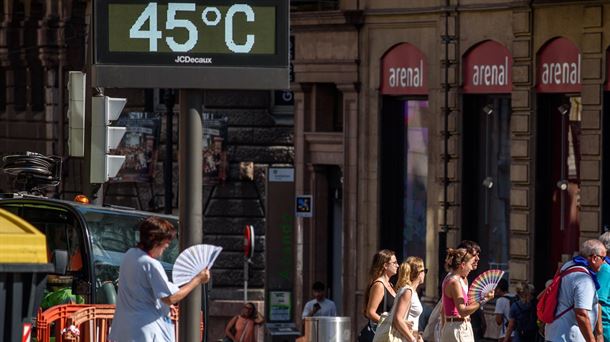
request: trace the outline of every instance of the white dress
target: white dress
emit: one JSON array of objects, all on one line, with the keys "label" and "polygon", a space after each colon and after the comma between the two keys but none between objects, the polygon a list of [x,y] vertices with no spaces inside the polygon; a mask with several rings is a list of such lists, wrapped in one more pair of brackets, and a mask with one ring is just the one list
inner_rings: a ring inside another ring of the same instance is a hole
[{"label": "white dress", "polygon": [[172,295],[180,289],[169,281],[161,263],[139,248],[131,248],[126,253],[119,270],[119,288],[115,314],[108,340],[115,342],[148,342],[152,341],[175,342],[173,325],[169,317],[170,308],[159,299]]}]

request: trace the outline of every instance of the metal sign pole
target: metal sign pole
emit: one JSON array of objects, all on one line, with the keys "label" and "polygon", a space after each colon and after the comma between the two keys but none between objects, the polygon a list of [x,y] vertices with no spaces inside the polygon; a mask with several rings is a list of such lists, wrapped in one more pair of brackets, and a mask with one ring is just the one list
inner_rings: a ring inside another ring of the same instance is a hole
[{"label": "metal sign pole", "polygon": [[248,299],[247,293],[248,287],[248,260],[245,256],[244,258],[244,303],[247,303]]},{"label": "metal sign pole", "polygon": [[[183,250],[193,245],[203,243],[202,189],[202,121],[201,112],[203,108],[203,95],[201,90],[180,90],[179,141],[179,209],[180,227],[179,231],[180,243],[180,249]],[[200,314],[202,299],[201,286],[194,290],[180,303],[179,332],[179,341],[200,341],[199,327],[200,323]]]}]

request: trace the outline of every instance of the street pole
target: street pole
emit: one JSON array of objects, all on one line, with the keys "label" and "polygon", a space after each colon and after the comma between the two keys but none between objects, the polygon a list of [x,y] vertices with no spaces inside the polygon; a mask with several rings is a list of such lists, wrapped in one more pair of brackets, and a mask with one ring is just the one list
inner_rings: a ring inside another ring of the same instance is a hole
[{"label": "street pole", "polygon": [[247,293],[248,289],[248,258],[244,257],[244,304],[247,303],[248,299]]},{"label": "street pole", "polygon": [[164,101],[166,108],[166,144],[164,164],[164,214],[172,214],[173,204],[172,206],[173,200],[173,121],[174,93],[174,89],[166,89]]},{"label": "street pole", "polygon": [[[193,245],[203,243],[202,190],[202,118],[201,113],[203,101],[203,95],[201,90],[190,90],[181,89],[179,94],[180,98],[179,133],[179,212],[180,226],[179,230],[180,242],[180,249],[183,250]],[[201,286],[194,290],[180,303],[179,328],[179,341],[200,341],[200,314],[202,299]]]}]

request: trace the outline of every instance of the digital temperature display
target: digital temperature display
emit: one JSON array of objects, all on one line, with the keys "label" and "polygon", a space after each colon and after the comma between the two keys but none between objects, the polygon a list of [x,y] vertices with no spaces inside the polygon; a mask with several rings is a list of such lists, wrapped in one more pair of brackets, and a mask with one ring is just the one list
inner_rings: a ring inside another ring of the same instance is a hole
[{"label": "digital temperature display", "polygon": [[[99,86],[150,87],[169,87],[168,82],[175,88],[180,82],[171,81],[176,77],[163,77],[152,83],[144,80],[157,77],[149,73],[160,72],[165,75],[176,76],[205,76],[203,71],[169,74],[167,69],[152,70],[144,67],[163,67],[172,69],[230,67],[253,70],[269,68],[276,71],[288,69],[288,0],[161,0],[153,1],[131,0],[95,0],[94,36],[95,40],[94,63],[94,82]],[[223,75],[216,70],[206,74],[216,77]],[[126,79],[128,75],[141,77],[133,82]],[[190,88],[197,87],[187,80],[185,87]],[[209,88],[210,84],[202,80],[202,85]],[[146,70],[144,75],[135,70]],[[288,81],[281,81],[282,85],[287,86]],[[218,88],[228,86],[220,84]]]}]

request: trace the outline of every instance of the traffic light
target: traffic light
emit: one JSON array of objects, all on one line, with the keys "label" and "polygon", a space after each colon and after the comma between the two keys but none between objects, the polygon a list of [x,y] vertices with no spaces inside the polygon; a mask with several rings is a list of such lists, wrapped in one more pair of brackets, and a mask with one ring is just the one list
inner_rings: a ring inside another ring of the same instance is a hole
[{"label": "traffic light", "polygon": [[118,119],[126,103],[126,98],[113,98],[106,96],[94,96],[92,100],[91,154],[91,168],[90,173],[91,183],[105,183],[110,177],[115,177],[125,160],[125,156],[115,155],[110,154],[111,150],[117,147],[126,131],[125,127],[110,126],[111,122]]},{"label": "traffic light", "polygon": [[69,130],[68,139],[68,144],[69,156],[78,157],[84,157],[85,118],[85,86],[86,74],[78,71],[69,71],[68,92],[69,96],[68,117]]}]

